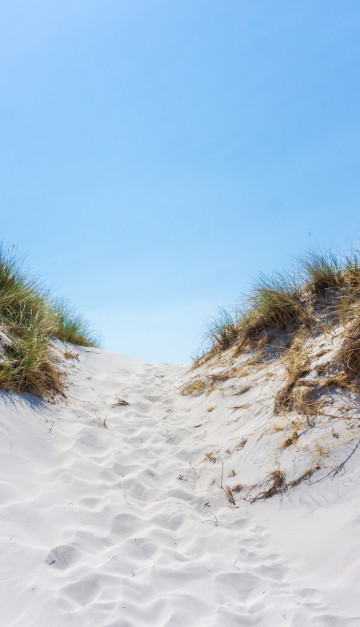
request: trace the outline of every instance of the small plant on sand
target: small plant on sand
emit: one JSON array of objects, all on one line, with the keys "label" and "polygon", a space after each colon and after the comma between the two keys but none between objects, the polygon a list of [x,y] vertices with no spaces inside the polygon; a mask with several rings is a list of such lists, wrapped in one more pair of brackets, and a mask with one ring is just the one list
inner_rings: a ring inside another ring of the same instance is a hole
[{"label": "small plant on sand", "polygon": [[254,501],[269,498],[276,494],[279,494],[285,491],[287,487],[285,480],[285,474],[280,468],[271,472],[266,478],[267,484],[268,482],[268,487],[255,498]]},{"label": "small plant on sand", "polygon": [[[286,483],[285,474],[281,469],[273,470],[266,478],[267,488],[255,496],[250,498],[246,497],[245,500],[250,500],[250,502],[256,502],[256,501],[270,498],[275,495],[282,494],[288,491],[288,490],[297,486],[304,481],[309,480],[316,471],[320,469],[320,465],[314,465],[296,478]],[[260,486],[252,486],[252,488],[258,487]]]},{"label": "small plant on sand", "polygon": [[236,506],[236,503],[234,495],[233,490],[229,485],[225,484],[224,485],[222,489],[223,489],[228,500],[231,504],[231,505]]},{"label": "small plant on sand", "polygon": [[213,451],[209,451],[211,452],[206,453],[202,461],[204,462],[202,463],[206,463],[209,461],[214,464],[215,464],[217,460],[216,456],[215,456]]}]

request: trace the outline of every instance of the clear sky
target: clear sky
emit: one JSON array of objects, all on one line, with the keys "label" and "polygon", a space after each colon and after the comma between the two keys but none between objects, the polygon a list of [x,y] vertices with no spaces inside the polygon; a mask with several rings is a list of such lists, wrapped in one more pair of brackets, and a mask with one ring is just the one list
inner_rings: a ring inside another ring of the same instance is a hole
[{"label": "clear sky", "polygon": [[360,238],[360,126],[360,0],[223,0],[13,0],[1,3],[0,40],[0,160],[1,238],[10,246],[14,245],[33,271],[55,294],[66,297],[102,336],[102,347],[151,360],[180,362],[189,360],[200,345],[206,322],[220,306],[234,305],[259,273],[284,268],[309,246],[342,247]]}]

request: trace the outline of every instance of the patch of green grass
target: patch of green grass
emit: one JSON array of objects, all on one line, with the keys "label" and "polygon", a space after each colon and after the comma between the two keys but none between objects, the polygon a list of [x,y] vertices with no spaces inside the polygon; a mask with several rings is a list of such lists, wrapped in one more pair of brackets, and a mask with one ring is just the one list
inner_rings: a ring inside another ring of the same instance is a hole
[{"label": "patch of green grass", "polygon": [[206,341],[210,343],[211,349],[215,352],[221,352],[231,347],[236,341],[238,337],[239,331],[236,317],[224,309],[221,309],[217,317],[213,318],[206,336]]},{"label": "patch of green grass", "polygon": [[293,276],[277,273],[269,277],[261,276],[257,284],[249,295],[247,311],[238,323],[239,350],[249,347],[253,348],[260,342],[266,343],[269,331],[293,331],[307,320],[307,311],[303,300],[301,288]]},{"label": "patch of green grass", "polygon": [[8,391],[29,392],[41,397],[52,396],[59,393],[64,393],[64,375],[59,368],[51,344],[51,339],[58,338],[64,341],[85,346],[94,346],[94,341],[86,326],[81,319],[73,315],[65,306],[54,303],[46,292],[25,272],[21,261],[1,246],[0,251],[0,331],[5,334],[0,340],[0,387]]},{"label": "patch of green grass", "polygon": [[70,307],[63,302],[59,301],[54,305],[54,312],[57,319],[57,325],[54,337],[59,339],[64,342],[68,342],[80,346],[85,346],[89,347],[94,346],[98,346],[98,341],[90,330],[86,321],[80,316],[75,314]]},{"label": "patch of green grass", "polygon": [[302,273],[304,277],[305,282],[310,288],[316,297],[323,296],[332,291],[343,286],[345,282],[343,261],[341,257],[332,252],[313,252],[311,251],[300,260]]}]

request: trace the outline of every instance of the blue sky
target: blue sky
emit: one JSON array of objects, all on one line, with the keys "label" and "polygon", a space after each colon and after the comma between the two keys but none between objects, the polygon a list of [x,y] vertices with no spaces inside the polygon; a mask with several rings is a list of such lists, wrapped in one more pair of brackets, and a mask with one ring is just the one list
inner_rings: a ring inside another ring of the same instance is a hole
[{"label": "blue sky", "polygon": [[220,306],[236,304],[259,273],[283,268],[309,247],[341,247],[360,239],[360,124],[360,6],[358,0],[252,1],[174,0],[70,0],[14,0],[1,3],[0,46],[0,179],[2,240],[26,256],[28,267],[57,295],[66,297],[100,334],[104,348],[156,361],[187,362],[200,346],[206,323]]}]

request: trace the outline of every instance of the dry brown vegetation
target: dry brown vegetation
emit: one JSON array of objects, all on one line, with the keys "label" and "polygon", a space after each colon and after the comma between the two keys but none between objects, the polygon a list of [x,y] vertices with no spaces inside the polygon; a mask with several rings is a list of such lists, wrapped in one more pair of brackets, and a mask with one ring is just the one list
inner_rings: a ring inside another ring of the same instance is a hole
[{"label": "dry brown vegetation", "polygon": [[118,398],[112,405],[112,407],[128,406],[129,404],[126,400]]},{"label": "dry brown vegetation", "polygon": [[[245,499],[255,503],[256,501],[270,498],[275,495],[282,494],[290,489],[311,478],[311,477],[316,471],[320,469],[320,466],[314,465],[295,479],[288,482],[286,482],[285,473],[279,469],[273,471],[267,476],[266,481],[268,484],[267,488],[255,496]],[[258,486],[252,486],[252,489]]]},{"label": "dry brown vegetation", "polygon": [[74,351],[65,351],[64,354],[64,358],[69,359],[78,359],[80,354]]},{"label": "dry brown vegetation", "polygon": [[196,395],[200,394],[205,390],[206,386],[206,381],[201,379],[197,379],[185,386],[181,389],[181,394],[185,396],[188,395]]},{"label": "dry brown vegetation", "polygon": [[286,375],[286,381],[285,385],[277,394],[275,398],[275,403],[274,408],[276,414],[285,409],[291,409],[294,401],[294,388],[299,382],[299,380],[309,374],[310,370],[310,361],[309,356],[304,347],[305,337],[303,329],[294,340],[290,348],[288,349],[283,357],[283,361]]},{"label": "dry brown vegetation", "polygon": [[215,464],[217,460],[216,456],[215,456],[213,451],[209,451],[211,452],[206,453],[202,461],[205,463],[209,461],[214,464]]},{"label": "dry brown vegetation", "polygon": [[229,485],[225,484],[224,484],[222,488],[224,491],[229,502],[234,506],[236,506],[236,503],[234,495],[233,490]]}]

